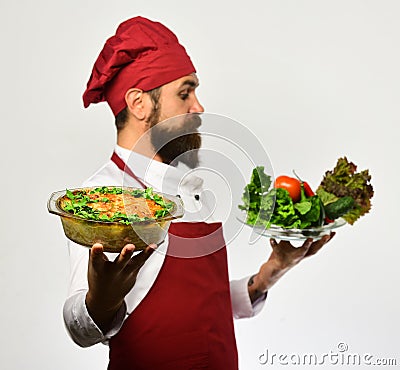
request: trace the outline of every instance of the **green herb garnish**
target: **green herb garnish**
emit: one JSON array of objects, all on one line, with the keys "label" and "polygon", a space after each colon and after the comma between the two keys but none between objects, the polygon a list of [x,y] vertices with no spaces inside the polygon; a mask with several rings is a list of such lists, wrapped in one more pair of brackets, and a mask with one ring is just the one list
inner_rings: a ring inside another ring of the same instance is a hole
[{"label": "green herb garnish", "polygon": [[[161,218],[167,216],[173,208],[174,204],[175,203],[166,201],[163,197],[153,192],[153,188],[147,188],[143,190],[138,189],[132,190],[127,190],[120,187],[109,187],[104,186],[93,189],[87,192],[81,191],[72,192],[72,191],[66,188],[66,196],[69,200],[64,203],[63,208],[66,211],[80,217],[91,220],[109,222],[119,222],[125,224],[129,224],[133,222],[138,222]],[[136,198],[143,198],[151,200],[162,207],[163,209],[155,211],[154,218],[142,217],[136,214],[130,215],[120,212],[116,212],[111,216],[109,216],[97,209],[92,208],[90,204],[102,202],[107,204],[110,200],[106,197],[102,196],[92,200],[89,195],[98,194],[102,195],[111,194],[128,194]]]}]

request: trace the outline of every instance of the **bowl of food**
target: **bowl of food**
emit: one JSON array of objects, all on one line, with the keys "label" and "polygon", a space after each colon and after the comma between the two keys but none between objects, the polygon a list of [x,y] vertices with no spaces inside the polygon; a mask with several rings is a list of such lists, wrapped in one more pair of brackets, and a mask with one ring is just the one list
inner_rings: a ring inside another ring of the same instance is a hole
[{"label": "bowl of food", "polygon": [[182,217],[184,213],[183,203],[179,197],[156,192],[151,188],[141,189],[126,187],[102,186],[100,187],[93,187],[69,189],[52,193],[48,201],[48,211],[60,217],[66,237],[78,244],[89,247],[96,243],[101,243],[106,252],[120,252],[125,245],[129,243],[135,244],[136,250],[144,249],[149,244],[160,244],[165,238],[172,220]]},{"label": "bowl of food", "polygon": [[344,157],[338,159],[335,167],[331,170],[326,171],[320,184],[314,192],[308,183],[300,179],[294,171],[295,178],[284,175],[278,176],[273,182],[271,176],[265,173],[263,166],[258,166],[252,170],[250,182],[246,185],[242,198],[243,204],[238,206],[243,212],[239,218],[241,222],[252,227],[255,232],[262,235],[283,240],[302,241],[310,237],[317,240],[330,233],[335,229],[347,224],[352,225],[362,216],[368,213],[371,207],[371,199],[374,193],[369,170],[357,171],[357,166]]}]

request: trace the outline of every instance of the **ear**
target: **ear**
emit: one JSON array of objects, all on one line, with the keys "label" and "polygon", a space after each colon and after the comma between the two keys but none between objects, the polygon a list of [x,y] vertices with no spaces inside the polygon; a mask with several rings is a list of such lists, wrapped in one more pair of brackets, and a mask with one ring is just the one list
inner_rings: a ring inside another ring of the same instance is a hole
[{"label": "ear", "polygon": [[146,117],[146,111],[147,111],[145,95],[143,91],[140,89],[135,88],[131,88],[126,92],[125,97],[125,101],[127,105],[127,107],[129,111],[136,119],[140,120],[144,120]]}]

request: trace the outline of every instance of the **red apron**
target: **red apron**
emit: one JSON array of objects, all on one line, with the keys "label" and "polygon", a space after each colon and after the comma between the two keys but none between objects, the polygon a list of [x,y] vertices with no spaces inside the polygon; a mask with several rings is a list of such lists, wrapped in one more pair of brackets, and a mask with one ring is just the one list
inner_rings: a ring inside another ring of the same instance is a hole
[{"label": "red apron", "polygon": [[[168,252],[156,280],[145,297],[125,321],[120,331],[109,341],[110,355],[109,370],[193,370],[198,369],[221,370],[238,370],[237,352],[230,295],[226,250],[221,223],[189,222],[171,223],[169,230]],[[119,168],[138,180],[129,168],[114,152],[112,160]],[[144,183],[138,182],[144,187]],[[197,256],[192,258],[183,257]]]},{"label": "red apron", "polygon": [[219,248],[223,242],[222,228],[220,223],[182,223],[172,223],[169,232],[169,243],[168,250],[181,250],[184,244],[191,248],[196,244],[201,248],[197,238],[207,236],[207,250],[210,246],[209,243],[215,243],[216,251],[201,257],[191,258],[172,257],[168,253],[154,284],[147,295],[126,320],[118,334],[110,339],[110,357],[109,370],[190,370],[198,369],[233,370],[238,368],[236,343],[235,341],[225,247]]}]

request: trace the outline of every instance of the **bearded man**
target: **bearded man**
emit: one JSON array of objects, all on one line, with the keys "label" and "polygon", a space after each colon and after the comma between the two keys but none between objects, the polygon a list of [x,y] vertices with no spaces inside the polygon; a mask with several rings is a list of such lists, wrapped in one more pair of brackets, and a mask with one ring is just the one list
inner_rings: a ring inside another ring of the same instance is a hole
[{"label": "bearded man", "polygon": [[[167,240],[158,247],[150,245],[140,253],[135,253],[135,245],[127,244],[116,258],[104,253],[102,245],[96,243],[90,250],[69,241],[71,272],[69,295],[64,306],[64,319],[70,335],[78,345],[85,347],[101,342],[110,346],[109,369],[161,369],[165,370],[196,369],[234,370],[238,368],[237,352],[232,318],[252,317],[263,308],[268,290],[285,273],[305,257],[316,253],[333,235],[327,236],[316,242],[308,240],[299,248],[292,247],[289,242],[271,242],[273,250],[269,258],[253,276],[229,282],[226,251],[221,222],[209,222],[209,206],[201,199],[202,181],[194,175],[181,182],[183,175],[179,169],[171,165],[178,157],[190,167],[197,167],[199,158],[196,153],[202,142],[196,129],[202,124],[199,116],[204,110],[195,93],[199,83],[195,69],[187,53],[174,34],[162,24],[140,17],[136,17],[123,22],[118,28],[115,35],[108,39],[95,64],[83,98],[85,107],[92,103],[107,102],[116,118],[117,144],[110,160],[85,182],[83,186],[113,185],[152,188],[182,197],[185,205],[195,210],[180,221],[171,223]],[[171,250],[207,250],[207,252],[190,258],[174,255]],[[174,124],[167,125],[171,117],[178,117]]]}]

